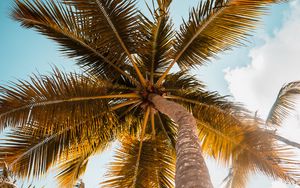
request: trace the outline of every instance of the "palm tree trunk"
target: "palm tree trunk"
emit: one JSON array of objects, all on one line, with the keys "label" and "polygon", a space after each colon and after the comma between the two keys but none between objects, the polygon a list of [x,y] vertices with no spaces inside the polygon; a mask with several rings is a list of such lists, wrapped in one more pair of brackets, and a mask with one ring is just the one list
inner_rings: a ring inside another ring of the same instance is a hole
[{"label": "palm tree trunk", "polygon": [[175,187],[178,188],[213,188],[210,178],[210,176],[201,151],[201,147],[198,136],[197,132],[196,121],[192,115],[185,108],[178,104],[174,102],[167,100],[160,96],[154,94],[150,94],[148,98],[154,105],[157,110],[171,118],[178,126],[178,135],[176,143],[176,164]]}]

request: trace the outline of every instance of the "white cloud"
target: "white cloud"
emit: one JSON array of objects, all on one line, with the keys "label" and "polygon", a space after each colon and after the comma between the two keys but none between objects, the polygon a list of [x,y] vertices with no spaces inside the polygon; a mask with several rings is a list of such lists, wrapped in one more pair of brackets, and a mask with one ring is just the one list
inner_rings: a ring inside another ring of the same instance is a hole
[{"label": "white cloud", "polygon": [[272,182],[272,187],[270,188],[288,188],[284,183],[280,182]]},{"label": "white cloud", "polygon": [[225,70],[225,78],[229,85],[229,89],[230,91],[237,101],[242,102],[249,108],[252,110],[258,110],[261,115],[266,116],[266,115],[275,99],[278,92],[282,85],[291,81],[300,80],[300,39],[299,35],[300,31],[300,0],[291,3],[291,13],[287,18],[281,29],[275,33],[274,37],[271,37],[266,34],[263,38],[265,42],[262,46],[254,48],[250,51],[249,55],[251,59],[251,64],[245,67]]},{"label": "white cloud", "polygon": [[[286,83],[293,81],[300,80],[300,0],[298,0],[291,3],[290,6],[291,11],[281,28],[271,36],[265,33],[263,38],[264,42],[262,46],[251,49],[249,55],[251,59],[251,62],[248,66],[225,70],[225,79],[228,83],[228,88],[235,99],[244,104],[250,109],[254,111],[258,110],[260,115],[265,118],[277,96],[280,88]],[[299,133],[300,133],[299,116],[299,111],[297,116],[296,113],[284,122],[285,126],[278,131],[281,135],[295,141],[300,142]],[[281,182],[272,182],[272,186],[269,188],[287,188],[288,186]]]},{"label": "white cloud", "polygon": [[[251,59],[251,62],[248,66],[239,68],[225,70],[225,79],[228,83],[229,89],[235,99],[244,104],[250,109],[254,111],[258,110],[259,114],[266,117],[271,107],[274,102],[281,87],[286,83],[293,81],[300,80],[300,37],[298,36],[300,33],[300,0],[290,2],[290,7],[291,11],[281,29],[280,29],[275,33],[274,37],[270,37],[268,34],[264,34],[264,43],[262,46],[251,49],[249,55]],[[300,132],[299,112],[291,115],[284,123],[285,127],[280,130],[280,134],[293,140],[300,142],[299,134]]]}]

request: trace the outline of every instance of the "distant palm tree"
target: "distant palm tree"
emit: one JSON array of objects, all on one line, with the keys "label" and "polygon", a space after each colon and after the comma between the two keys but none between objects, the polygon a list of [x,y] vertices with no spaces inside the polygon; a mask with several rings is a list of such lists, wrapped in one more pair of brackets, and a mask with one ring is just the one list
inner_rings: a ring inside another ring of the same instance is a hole
[{"label": "distant palm tree", "polygon": [[300,91],[300,81],[295,81],[284,85],[280,90],[274,103],[270,111],[266,121],[266,124],[270,126],[274,125],[279,126],[281,126],[283,121],[289,115],[294,111],[296,110],[296,98],[299,97]]},{"label": "distant palm tree", "polygon": [[296,148],[300,149],[300,144],[296,142],[291,141],[275,133],[278,127],[282,125],[284,120],[292,113],[297,111],[297,98],[299,98],[300,92],[300,81],[295,81],[284,85],[280,90],[274,103],[269,113],[266,122],[266,126],[267,124],[269,128],[273,128],[273,132],[269,130],[269,132],[272,136],[278,140]]},{"label": "distant palm tree", "polygon": [[[179,31],[175,32],[169,14],[170,0],[157,0],[152,7],[148,6],[153,18],[148,18],[135,8],[135,2],[131,0],[66,0],[62,3],[49,0],[43,1],[16,1],[12,16],[25,27],[34,29],[61,45],[61,51],[70,57],[75,58],[83,70],[82,74],[64,74],[55,68],[51,76],[32,76],[29,81],[20,81],[7,87],[1,87],[0,108],[0,125],[2,129],[9,128],[0,148],[0,159],[7,161],[13,172],[20,177],[38,177],[56,164],[59,173],[57,177],[61,187],[72,187],[85,170],[89,157],[104,150],[117,140],[120,145],[101,185],[105,187],[173,187],[192,187],[207,188],[213,186],[201,152],[224,164],[233,166],[231,172],[226,183],[233,188],[245,187],[248,174],[259,171],[271,177],[295,184],[299,177],[299,169],[284,146],[278,145],[270,135],[260,128],[264,123],[239,105],[234,103],[214,92],[207,91],[204,84],[189,74],[188,70],[204,64],[219,53],[241,44],[258,22],[259,18],[270,4],[281,0],[209,0],[201,2],[197,7],[191,10],[189,20],[183,23]],[[180,67],[180,71],[170,72],[176,63]]]}]

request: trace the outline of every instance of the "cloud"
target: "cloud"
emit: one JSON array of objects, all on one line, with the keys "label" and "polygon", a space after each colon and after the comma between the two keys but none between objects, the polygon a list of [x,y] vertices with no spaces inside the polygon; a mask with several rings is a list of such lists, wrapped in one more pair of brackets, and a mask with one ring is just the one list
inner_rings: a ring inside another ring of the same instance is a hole
[{"label": "cloud", "polygon": [[245,67],[224,70],[225,72],[225,79],[228,83],[229,90],[237,101],[242,102],[249,108],[252,110],[258,110],[260,114],[264,117],[266,116],[270,108],[276,97],[278,92],[282,85],[291,81],[300,80],[300,37],[298,36],[300,32],[300,0],[291,3],[291,12],[280,30],[276,31],[273,37],[267,34],[263,37],[264,43],[262,46],[251,49],[249,55],[252,63]]},{"label": "cloud", "polygon": [[[281,87],[286,83],[293,81],[300,80],[300,0],[290,2],[290,12],[281,28],[272,35],[265,33],[262,39],[264,41],[263,45],[254,48],[250,50],[249,55],[251,62],[248,66],[231,69],[228,68],[224,70],[225,74],[225,79],[228,84],[228,88],[235,100],[244,104],[251,110],[256,111],[264,118],[266,118],[271,107],[276,98]],[[295,141],[300,142],[299,134],[300,132],[299,116],[299,112],[294,114],[284,122],[284,127],[278,130],[278,133],[287,138]],[[275,180],[269,188],[287,188],[286,184]]]},{"label": "cloud", "polygon": [[272,187],[270,188],[288,188],[284,183],[280,182],[272,182]]},{"label": "cloud", "polygon": [[[272,182],[272,184],[271,188],[288,188],[290,187],[285,184],[285,183],[278,181],[274,182]],[[300,186],[297,186],[297,185],[293,188],[300,188]]]}]

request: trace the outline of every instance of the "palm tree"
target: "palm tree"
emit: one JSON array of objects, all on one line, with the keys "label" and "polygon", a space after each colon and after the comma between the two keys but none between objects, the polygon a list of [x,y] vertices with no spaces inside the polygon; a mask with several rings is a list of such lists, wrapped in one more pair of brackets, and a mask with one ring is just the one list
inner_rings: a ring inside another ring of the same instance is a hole
[{"label": "palm tree", "polygon": [[279,91],[279,92],[275,101],[270,111],[266,121],[266,124],[270,126],[280,126],[285,118],[294,111],[297,109],[295,109],[296,107],[295,102],[296,98],[300,93],[300,83],[299,81],[295,81],[284,85]]},{"label": "palm tree", "polygon": [[[63,53],[77,60],[77,64],[83,69],[82,73],[63,73],[54,67],[52,75],[33,75],[29,81],[21,80],[8,86],[1,87],[0,108],[0,126],[2,130],[6,129],[6,137],[1,144],[0,160],[5,160],[14,174],[20,177],[37,177],[46,173],[49,168],[55,166],[59,172],[57,176],[61,187],[72,187],[85,170],[89,157],[106,149],[117,140],[120,146],[115,153],[114,161],[110,164],[105,180],[100,184],[104,187],[175,187],[189,187],[210,188],[212,184],[202,154],[208,155],[226,165],[232,165],[231,172],[227,179],[228,185],[235,188],[244,187],[249,173],[260,171],[269,176],[290,183],[298,183],[299,172],[286,147],[277,144],[272,136],[262,129],[264,122],[254,116],[240,105],[232,102],[215,92],[207,91],[204,84],[189,74],[188,70],[204,64],[213,58],[219,53],[241,44],[258,22],[259,18],[270,4],[280,2],[280,0],[209,0],[201,2],[197,7],[191,10],[189,20],[183,23],[179,31],[174,31],[172,22],[169,15],[170,0],[158,0],[148,7],[153,18],[148,18],[136,9],[135,0],[65,0],[61,3],[50,0],[40,1],[15,1],[12,17],[25,27],[32,28],[58,43]],[[181,67],[179,71],[171,71],[175,64]]]},{"label": "palm tree", "polygon": [[276,134],[276,132],[277,128],[281,126],[283,122],[292,112],[297,111],[296,99],[299,97],[300,91],[300,81],[295,81],[284,85],[280,90],[274,103],[269,113],[265,124],[272,130],[266,131],[268,132],[276,139],[287,144],[296,148],[300,149],[300,144],[289,140],[281,136]]}]

